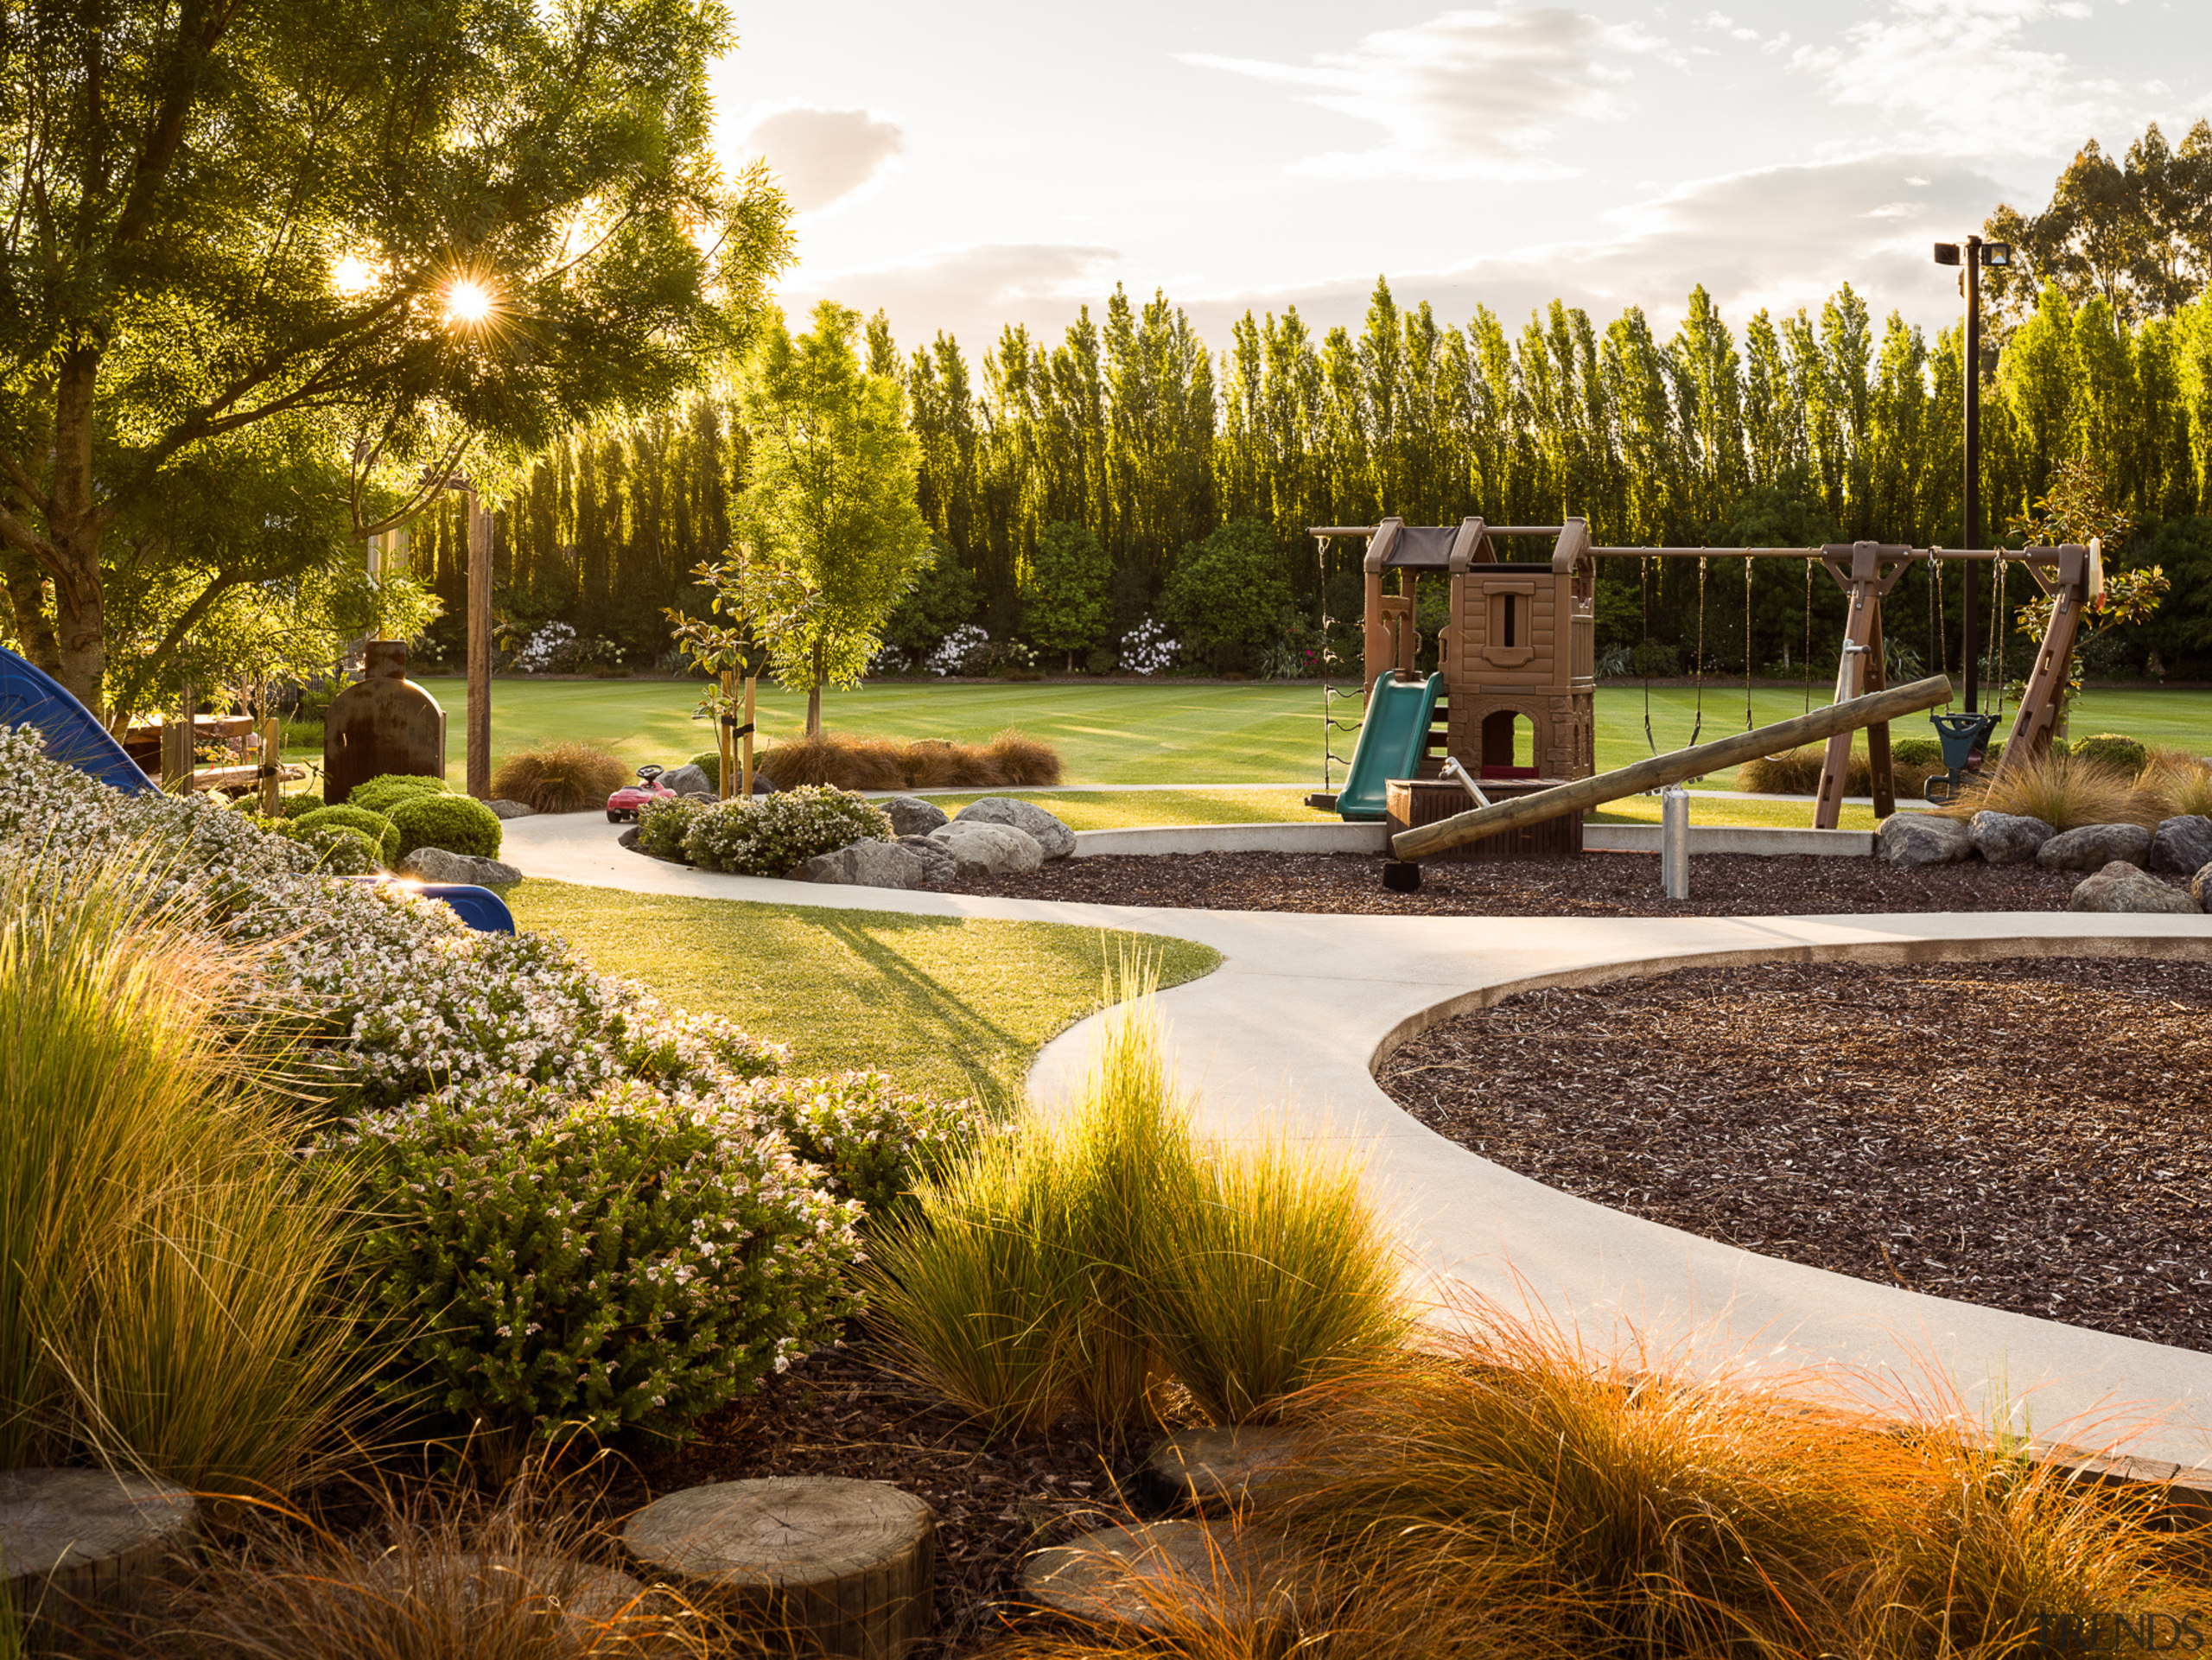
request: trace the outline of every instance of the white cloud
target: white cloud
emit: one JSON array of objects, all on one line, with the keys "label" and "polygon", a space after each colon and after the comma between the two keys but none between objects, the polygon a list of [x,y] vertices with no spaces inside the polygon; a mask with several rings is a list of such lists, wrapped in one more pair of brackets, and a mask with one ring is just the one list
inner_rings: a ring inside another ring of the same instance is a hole
[{"label": "white cloud", "polygon": [[1681,61],[1665,42],[1630,25],[1610,25],[1584,13],[1548,8],[1451,11],[1419,25],[1369,34],[1348,52],[1319,54],[1306,66],[1189,53],[1180,61],[1300,89],[1303,101],[1382,127],[1387,139],[1374,149],[1319,155],[1296,164],[1293,170],[1322,176],[1530,179],[1567,176],[1572,171],[1542,154],[1552,136],[1567,121],[1618,121],[1629,111],[1619,91],[1630,74],[1615,59],[1652,54]]},{"label": "white cloud", "polygon": [[764,156],[798,213],[814,212],[849,197],[874,179],[904,149],[904,132],[897,124],[861,109],[831,109],[805,105],[789,105],[764,113],[754,120],[736,146],[743,154]]},{"label": "white cloud", "polygon": [[1082,303],[1099,301],[1113,284],[1108,270],[1121,259],[1116,249],[1096,245],[1040,243],[980,245],[932,251],[881,266],[819,272],[802,268],[783,284],[780,297],[787,311],[795,314],[823,296],[866,313],[885,309],[900,340],[911,348],[943,330],[956,334],[972,362],[993,344],[1002,325],[1023,321],[1053,342]]},{"label": "white cloud", "polygon": [[2042,0],[1892,0],[1884,14],[1846,29],[1840,46],[1798,48],[1790,67],[1815,77],[1838,105],[1876,110],[1893,120],[1882,128],[1883,140],[1956,156],[2068,154],[2113,105],[2119,83],[2083,75],[2063,53],[2031,44],[2030,27],[2049,17],[2075,18],[2086,14],[2076,5]]}]

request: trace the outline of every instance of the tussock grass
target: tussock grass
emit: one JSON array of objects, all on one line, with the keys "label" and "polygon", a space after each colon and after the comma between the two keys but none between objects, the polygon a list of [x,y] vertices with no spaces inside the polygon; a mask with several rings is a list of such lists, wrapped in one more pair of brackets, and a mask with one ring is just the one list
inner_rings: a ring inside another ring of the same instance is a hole
[{"label": "tussock grass", "polygon": [[[1758,758],[1738,769],[1733,787],[1740,791],[1767,794],[1808,795],[1816,793],[1825,758],[1825,742],[1804,746],[1771,756]],[[1939,762],[1924,765],[1892,754],[1892,782],[1897,796],[1916,798],[1923,794],[1928,779],[1946,770]],[[1872,785],[1871,762],[1864,748],[1853,747],[1847,763],[1846,794],[1861,796],[1871,794]]]},{"label": "tussock grass", "polygon": [[1044,743],[1009,728],[981,744],[930,739],[910,740],[828,732],[779,741],[756,756],[756,769],[782,788],[824,784],[853,790],[1029,787],[1054,785],[1062,780],[1062,765],[1057,752]]},{"label": "tussock grass", "polygon": [[494,798],[519,801],[540,812],[563,813],[604,807],[607,797],[630,779],[632,770],[609,751],[589,743],[572,741],[548,743],[510,754],[492,776],[491,787]]},{"label": "tussock grass", "polygon": [[342,1265],[350,1185],[335,1162],[303,1166],[292,1152],[299,1128],[278,1087],[283,1053],[253,1037],[274,1014],[255,1006],[251,956],[147,898],[156,886],[147,857],[68,874],[32,857],[0,864],[0,1246],[10,1271],[0,1284],[0,1467],[91,1456],[199,1486],[279,1485],[300,1475],[365,1366],[348,1327],[328,1314],[322,1295]]},{"label": "tussock grass", "polygon": [[2128,773],[2105,763],[2057,753],[2055,749],[2032,760],[2006,766],[2000,774],[1986,773],[1969,785],[1948,812],[1963,819],[1984,810],[2038,818],[2061,831],[2091,824],[2122,823],[2154,826],[2162,814]]},{"label": "tussock grass", "polygon": [[2158,749],[2151,752],[2136,785],[2158,817],[2212,816],[2212,766],[2183,749]]}]

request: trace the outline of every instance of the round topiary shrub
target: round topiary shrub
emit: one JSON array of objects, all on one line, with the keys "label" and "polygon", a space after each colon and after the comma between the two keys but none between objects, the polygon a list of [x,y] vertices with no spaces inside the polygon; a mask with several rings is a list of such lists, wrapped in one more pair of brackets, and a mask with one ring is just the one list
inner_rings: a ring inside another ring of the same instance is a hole
[{"label": "round topiary shrub", "polygon": [[420,794],[402,798],[387,814],[398,834],[398,858],[402,858],[421,848],[432,847],[480,858],[496,858],[500,849],[503,835],[501,821],[488,807],[470,797],[448,794]]},{"label": "round topiary shrub", "polygon": [[276,817],[285,820],[296,820],[306,814],[323,808],[326,804],[321,795],[315,792],[280,795],[277,801]]},{"label": "round topiary shrub", "polygon": [[744,875],[780,877],[807,859],[868,839],[890,840],[894,832],[884,811],[861,796],[830,786],[802,786],[750,800],[731,799],[707,807],[694,821],[685,840],[685,851],[695,863],[706,868]]},{"label": "round topiary shrub", "polygon": [[1920,768],[1941,769],[1944,765],[1940,743],[1936,738],[1893,738],[1891,748],[1892,760],[1897,765]]},{"label": "round topiary shrub", "polygon": [[357,830],[378,846],[379,861],[387,867],[398,858],[399,833],[391,818],[383,814],[350,805],[325,806],[304,814],[294,822],[303,831],[337,826]]},{"label": "round topiary shrub", "polygon": [[511,1078],[486,1091],[450,1091],[397,1111],[367,1116],[338,1148],[367,1160],[367,1207],[390,1224],[368,1232],[356,1265],[356,1304],[413,1337],[394,1389],[405,1398],[422,1392],[457,1427],[545,1436],[636,1427],[679,1439],[695,1421],[834,1332],[852,1305],[846,1270],[858,1253],[858,1205],[825,1195],[785,1142],[741,1110],[666,1101],[637,1081],[607,1085],[582,1102]]},{"label": "round topiary shrub", "polygon": [[406,774],[386,774],[373,778],[353,788],[346,804],[389,816],[401,801],[423,796],[446,795],[450,790],[443,779],[423,775]]},{"label": "round topiary shrub", "polygon": [[281,832],[315,852],[320,869],[335,875],[368,875],[379,869],[379,844],[361,831],[347,826],[330,824],[304,830],[296,824],[286,824]]},{"label": "round topiary shrub", "polygon": [[2105,764],[2132,776],[2140,773],[2148,763],[2148,748],[2144,743],[2125,735],[2104,733],[2081,739],[2071,745],[2069,752],[2074,758]]}]

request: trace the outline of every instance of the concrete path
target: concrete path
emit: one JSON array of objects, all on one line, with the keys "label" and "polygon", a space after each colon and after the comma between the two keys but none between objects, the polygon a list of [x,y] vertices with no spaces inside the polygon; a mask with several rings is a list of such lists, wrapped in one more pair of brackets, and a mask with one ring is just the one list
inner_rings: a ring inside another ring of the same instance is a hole
[{"label": "concrete path", "polygon": [[[935,914],[1049,920],[1168,933],[1207,943],[1224,954],[1221,970],[1160,996],[1170,1048],[1184,1082],[1200,1091],[1205,1127],[1227,1135],[1286,1134],[1337,1144],[1366,1159],[1377,1191],[1416,1260],[1454,1297],[1548,1313],[1602,1348],[1639,1340],[1669,1364],[1701,1369],[1748,1364],[1831,1397],[1874,1383],[1891,1396],[1986,1415],[2010,1399],[2038,1435],[2100,1447],[2132,1431],[2131,1453],[2186,1466],[2212,1464],[2212,1357],[1873,1284],[1741,1251],[1578,1199],[1504,1170],[1414,1123],[1381,1092],[1370,1072],[1382,1054],[1427,1025],[1534,985],[1579,983],[1696,964],[1850,957],[1885,962],[2065,953],[2212,958],[2212,918],[2003,913],[1738,919],[1473,919],[1315,915],[1122,907],[809,886],[698,873],[621,851],[602,817],[582,815],[510,822],[504,856],[532,876],[639,891]],[[1031,1073],[1033,1092],[1051,1100],[1079,1072],[1096,1033],[1094,1017],[1047,1045]]]}]

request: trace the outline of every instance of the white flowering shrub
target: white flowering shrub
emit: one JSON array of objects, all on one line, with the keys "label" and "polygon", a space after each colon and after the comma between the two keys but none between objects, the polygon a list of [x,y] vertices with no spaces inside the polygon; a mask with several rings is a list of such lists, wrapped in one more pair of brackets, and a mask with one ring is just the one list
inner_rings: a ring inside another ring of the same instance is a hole
[{"label": "white flowering shrub", "polygon": [[400,1330],[415,1332],[394,1389],[415,1397],[427,1384],[438,1413],[456,1427],[550,1436],[576,1428],[601,1434],[632,1426],[671,1438],[834,1331],[853,1306],[843,1272],[857,1255],[858,1205],[824,1193],[782,1136],[726,1106],[671,1101],[636,1081],[604,1086],[584,1100],[515,1079],[473,1095],[442,1091],[404,1111],[370,1115],[338,1142],[369,1172],[372,1199],[388,1222],[365,1237],[354,1272],[353,1306]]},{"label": "white flowering shrub", "polygon": [[569,624],[554,620],[540,626],[524,639],[515,655],[515,667],[525,673],[560,672],[573,667],[578,658],[578,632]]},{"label": "white flowering shrub", "polygon": [[973,623],[962,625],[947,633],[924,665],[929,671],[940,677],[986,671],[990,659],[990,641],[987,631]]},{"label": "white flowering shrub", "polygon": [[806,785],[747,799],[735,798],[709,805],[691,822],[683,847],[692,862],[704,868],[751,875],[780,877],[807,859],[868,839],[889,839],[894,835],[887,815],[860,795],[830,785]]},{"label": "white flowering shrub", "polygon": [[1121,665],[1138,674],[1150,676],[1173,668],[1180,651],[1179,642],[1169,636],[1165,625],[1148,617],[1122,637],[1120,648]]},{"label": "white flowering shrub", "polygon": [[637,821],[639,847],[653,856],[675,861],[686,860],[685,843],[692,827],[711,805],[683,797],[656,798],[645,802],[639,811]]},{"label": "white flowering shrub", "polygon": [[888,1075],[877,1071],[855,1071],[824,1078],[766,1077],[717,1097],[727,1107],[781,1132],[802,1160],[823,1170],[833,1194],[858,1201],[872,1217],[897,1206],[921,1180],[944,1169],[976,1134],[978,1116],[969,1102],[944,1103],[899,1092]]}]

